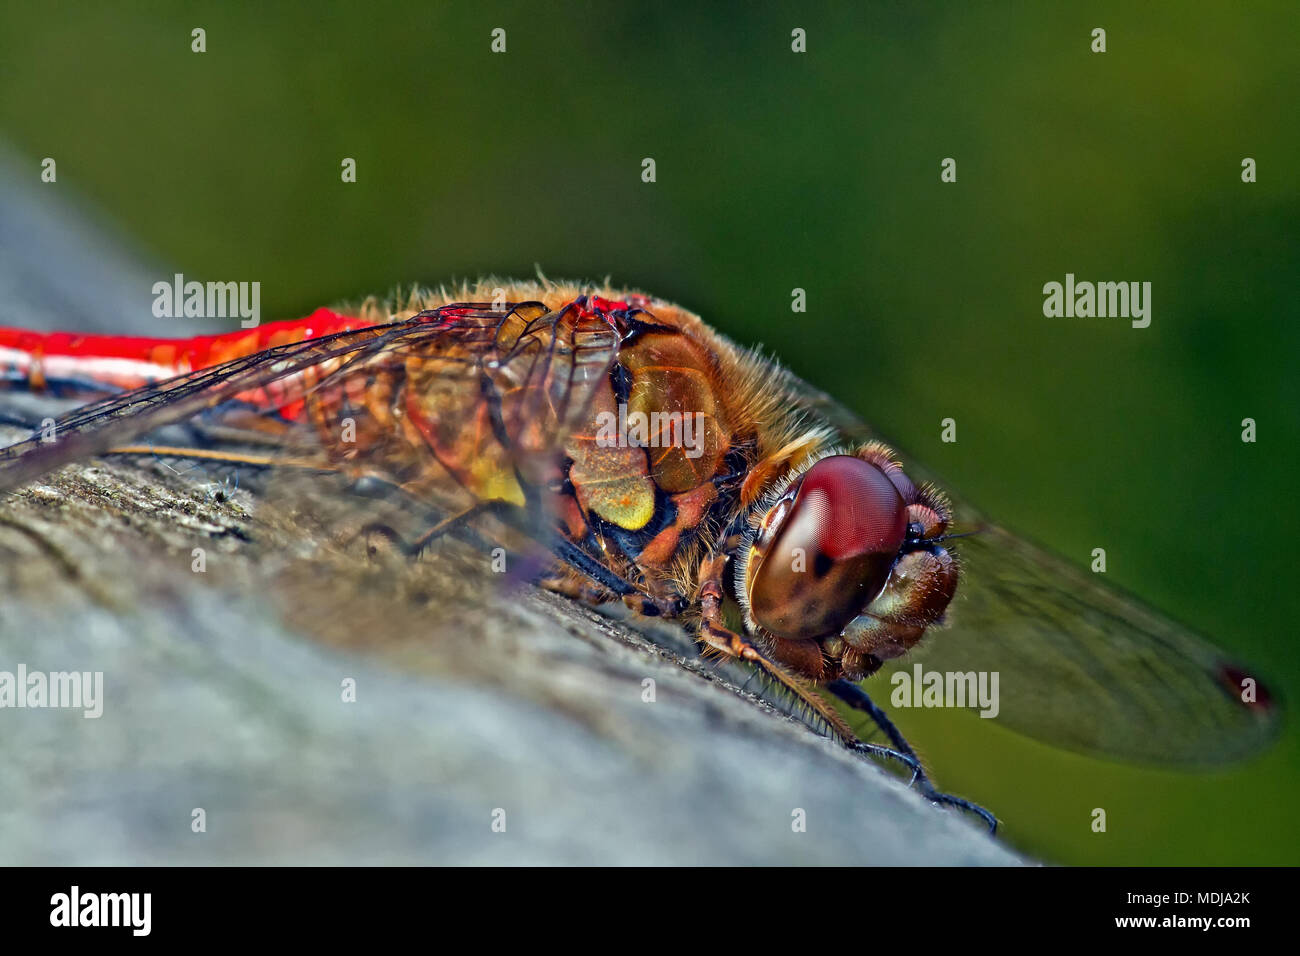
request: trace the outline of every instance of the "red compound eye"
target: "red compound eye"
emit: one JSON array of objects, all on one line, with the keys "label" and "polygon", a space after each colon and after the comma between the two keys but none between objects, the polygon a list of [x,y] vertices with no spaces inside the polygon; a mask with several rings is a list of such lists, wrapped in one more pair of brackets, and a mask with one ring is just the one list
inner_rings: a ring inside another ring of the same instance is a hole
[{"label": "red compound eye", "polygon": [[809,527],[817,527],[820,532],[817,543],[820,551],[835,561],[876,553],[896,554],[904,540],[907,524],[907,510],[895,486],[878,467],[855,457],[840,455],[821,459],[805,474],[795,506],[796,513],[807,510],[813,517]]},{"label": "red compound eye", "polygon": [[837,632],[882,590],[906,536],[907,509],[897,488],[877,466],[852,456],[833,456],[820,460],[802,476],[794,501],[781,513],[774,510],[771,523],[758,543],[750,568],[750,605],[755,621],[777,635],[799,640]]}]

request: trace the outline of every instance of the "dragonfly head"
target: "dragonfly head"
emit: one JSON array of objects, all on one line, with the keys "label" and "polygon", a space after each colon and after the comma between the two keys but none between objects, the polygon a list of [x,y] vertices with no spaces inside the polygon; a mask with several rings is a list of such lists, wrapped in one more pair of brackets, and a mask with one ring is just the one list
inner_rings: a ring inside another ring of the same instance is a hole
[{"label": "dragonfly head", "polygon": [[[946,503],[932,489],[917,489],[883,447],[873,443],[854,453],[824,456],[794,480],[767,508],[749,545],[737,583],[750,624],[780,644],[804,642],[838,667],[842,660],[874,658],[876,662],[900,655],[920,639],[926,627],[940,619],[958,583],[956,561],[938,543],[950,517]],[[795,647],[777,657],[800,658]]]}]

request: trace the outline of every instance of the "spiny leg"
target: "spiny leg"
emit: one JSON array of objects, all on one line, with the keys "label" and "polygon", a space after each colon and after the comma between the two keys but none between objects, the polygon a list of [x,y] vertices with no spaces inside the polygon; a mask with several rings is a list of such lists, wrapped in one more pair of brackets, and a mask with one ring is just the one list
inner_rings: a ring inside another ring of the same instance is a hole
[{"label": "spiny leg", "polygon": [[[480,514],[495,514],[526,534],[534,530],[527,519],[527,509],[501,499],[476,503],[458,513],[441,518],[413,542],[406,542],[394,528],[381,522],[373,522],[362,528],[359,534],[379,533],[409,556],[418,557],[436,540],[451,532],[468,530],[468,523]],[[104,454],[167,456],[261,467],[284,466],[324,472],[343,472],[342,467],[320,461],[185,447],[144,445],[124,445],[105,450]],[[550,550],[564,562],[623,599],[632,609],[650,617],[662,613],[653,598],[607,568],[576,545],[562,538],[550,541]],[[417,504],[418,499],[396,483],[375,474],[362,474],[353,481],[353,492],[366,496],[376,496],[377,491],[398,491]]]},{"label": "spiny leg", "polygon": [[498,501],[476,502],[462,511],[444,518],[433,525],[406,548],[408,555],[418,558],[435,541],[444,535],[464,527],[470,520],[481,514],[498,512],[507,502]]},{"label": "spiny leg", "polygon": [[900,762],[912,772],[914,779],[923,773],[914,753],[899,751],[861,740],[836,711],[807,685],[765,654],[748,638],[725,627],[722,611],[723,601],[722,578],[728,559],[725,551],[717,554],[701,566],[698,596],[701,608],[699,640],[708,647],[721,654],[751,663],[789,691],[828,725],[833,735],[852,750],[868,755]]},{"label": "spiny leg", "polygon": [[400,486],[372,476],[366,476],[363,480],[354,484],[354,493],[369,497],[381,497],[398,491],[409,505],[422,508],[424,519],[433,523],[419,537],[409,541],[392,526],[382,521],[371,521],[358,530],[356,536],[378,534],[390,542],[398,551],[412,559],[420,557],[437,539],[454,532],[469,536],[473,542],[481,546],[487,546],[487,542],[468,525],[472,519],[482,514],[495,513],[510,505],[501,501],[477,502],[456,513],[447,515],[432,508]]},{"label": "spiny leg", "polygon": [[[640,589],[604,565],[600,561],[556,531],[552,531],[542,544],[563,562],[614,594],[624,598],[641,594]],[[494,502],[493,513],[507,524],[535,540],[538,533],[537,523],[530,508],[505,502]]]},{"label": "spiny leg", "polygon": [[979,816],[989,827],[991,833],[996,833],[997,818],[988,810],[970,801],[938,791],[925,773],[913,749],[892,721],[858,685],[840,678],[825,685],[833,694],[851,706],[868,714],[876,725],[883,731],[896,749],[912,758],[918,768],[912,781],[925,797],[935,803],[953,806]]},{"label": "spiny leg", "polygon": [[[525,534],[531,534],[535,527],[524,507],[499,499],[474,504],[437,522],[413,542],[407,543],[386,526],[380,525],[367,526],[368,530],[382,532],[391,539],[410,556],[418,556],[439,538],[454,531],[466,530],[469,522],[481,514],[491,514]],[[546,546],[554,555],[601,587],[626,599],[635,599],[643,596],[640,590],[573,543],[555,534]]]}]

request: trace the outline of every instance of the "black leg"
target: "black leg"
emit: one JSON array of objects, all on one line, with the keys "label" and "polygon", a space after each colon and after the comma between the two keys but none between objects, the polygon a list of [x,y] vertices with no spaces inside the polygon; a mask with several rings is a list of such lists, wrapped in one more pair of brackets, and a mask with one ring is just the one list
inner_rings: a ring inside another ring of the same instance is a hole
[{"label": "black leg", "polygon": [[[906,753],[853,736],[850,728],[846,725],[839,727],[831,724],[827,728],[834,739],[840,740],[850,749],[862,754],[899,763],[909,771],[913,782],[924,773],[916,756],[910,752]],[[825,719],[797,693],[786,707],[782,695],[768,697],[766,702],[789,716],[799,716],[797,705],[801,704],[808,708],[802,716],[815,724],[818,719]],[[752,674],[739,689],[744,693],[756,677],[764,677],[767,690],[784,686],[779,680],[775,680],[763,665],[754,665]]]},{"label": "black leg", "polygon": [[437,537],[454,530],[473,545],[487,549],[491,545],[467,524],[466,519],[481,510],[488,510],[481,504],[473,507],[467,512],[451,516],[432,507],[425,501],[386,477],[374,474],[363,474],[351,480],[347,487],[348,492],[358,497],[393,502],[399,508],[431,529],[413,542],[408,541],[392,526],[382,521],[371,521],[357,531],[355,537],[377,533],[408,557],[417,558]]},{"label": "black leg", "polygon": [[897,751],[909,758],[916,767],[913,782],[925,797],[935,803],[956,807],[979,816],[989,827],[990,833],[996,833],[997,818],[983,807],[961,798],[938,791],[923,770],[913,749],[890,719],[859,686],[846,680],[841,679],[829,683],[826,688],[851,706],[868,714],[876,725],[881,729]]},{"label": "black leg", "polygon": [[603,587],[620,596],[624,596],[638,593],[638,589],[632,584],[604,566],[577,546],[566,540],[558,537],[551,543],[551,549],[556,556]]},{"label": "black leg", "polygon": [[[395,544],[408,556],[417,557],[439,538],[450,532],[468,532],[468,522],[481,514],[492,514],[523,533],[535,539],[537,530],[526,508],[500,500],[477,503],[457,514],[442,518],[434,524],[414,542],[407,542],[390,526],[380,523],[370,523],[360,533],[378,532]],[[639,593],[639,589],[606,567],[578,546],[557,534],[551,534],[547,547],[556,557],[615,594],[621,596]],[[386,491],[396,487],[386,481],[371,479],[364,486],[360,481],[354,484],[354,492],[370,496],[378,490]]]},{"label": "black leg", "polygon": [[892,760],[902,764],[911,774],[909,785],[924,777],[924,771],[918,760],[914,755],[880,745],[860,740],[848,742],[851,749],[869,756]]},{"label": "black leg", "polygon": [[479,502],[454,515],[445,518],[439,521],[422,534],[415,542],[407,547],[408,556],[419,557],[436,540],[446,534],[462,528],[475,517],[484,513],[495,513],[507,504],[498,500],[489,502]]},{"label": "black leg", "polygon": [[[593,581],[617,595],[624,596],[639,593],[639,589],[601,563],[577,545],[565,538],[557,531],[552,530],[544,544],[555,556]],[[505,507],[494,509],[494,514],[523,533],[534,538],[539,534],[536,521],[532,519],[528,508],[501,502]]]}]

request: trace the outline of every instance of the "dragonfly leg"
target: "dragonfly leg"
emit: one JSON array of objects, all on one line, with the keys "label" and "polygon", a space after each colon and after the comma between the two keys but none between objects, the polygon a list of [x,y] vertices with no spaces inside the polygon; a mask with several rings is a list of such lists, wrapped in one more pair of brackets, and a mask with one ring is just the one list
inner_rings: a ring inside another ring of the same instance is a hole
[{"label": "dragonfly leg", "polygon": [[903,765],[911,775],[911,781],[914,782],[923,770],[917,758],[885,746],[857,739],[846,742],[850,749],[865,755],[894,761]]},{"label": "dragonfly leg", "polygon": [[533,583],[544,589],[578,602],[593,605],[599,605],[610,601],[610,595],[608,590],[584,575],[567,570],[561,570],[554,574],[547,574],[534,578]]},{"label": "dragonfly leg", "polygon": [[793,694],[799,701],[828,725],[833,736],[858,753],[899,762],[917,779],[924,774],[915,755],[860,740],[839,714],[815,691],[767,655],[748,638],[726,628],[712,611],[706,609],[701,621],[699,638],[708,648],[726,656],[749,662]]},{"label": "dragonfly leg", "polygon": [[991,834],[996,832],[997,819],[990,811],[970,801],[938,791],[925,773],[913,749],[893,722],[857,684],[843,679],[838,679],[826,685],[828,690],[849,705],[868,714],[897,750],[911,758],[916,766],[916,772],[912,782],[928,800],[937,804],[952,806],[980,817],[988,826]]},{"label": "dragonfly leg", "polygon": [[621,597],[635,596],[641,593],[638,588],[602,564],[578,546],[558,536],[551,544],[551,549],[557,557],[598,584]]},{"label": "dragonfly leg", "polygon": [[[435,511],[429,511],[428,518],[434,522],[428,529],[412,541],[408,541],[390,525],[381,521],[374,521],[366,524],[356,533],[356,537],[371,534],[378,534],[392,543],[394,547],[409,558],[418,558],[438,539],[452,532],[468,533],[474,543],[484,546],[488,543],[467,526],[469,521],[481,514],[496,512],[504,507],[513,507],[502,501],[477,502],[454,515],[441,516]],[[374,496],[376,489],[386,483],[389,489],[403,490],[399,486],[379,480],[373,483],[368,475],[363,481],[354,485],[355,492],[366,497]],[[413,496],[409,496],[412,504],[422,504]]]},{"label": "dragonfly leg", "polygon": [[651,571],[644,574],[645,590],[638,590],[634,593],[622,595],[624,603],[635,612],[647,617],[678,618],[689,605],[678,589],[672,582],[656,576]]},{"label": "dragonfly leg", "polygon": [[697,598],[702,609],[697,638],[706,648],[722,655],[751,663],[759,668],[790,692],[829,726],[833,734],[845,742],[858,740],[856,735],[835,709],[808,685],[770,657],[747,636],[739,634],[726,626],[723,614],[723,577],[728,561],[728,552],[719,551],[701,565],[698,578]]},{"label": "dragonfly leg", "polygon": [[442,519],[427,530],[406,548],[408,555],[412,557],[419,557],[435,541],[442,536],[465,526],[467,522],[483,513],[495,513],[509,503],[498,501],[478,502],[455,514]]},{"label": "dragonfly leg", "polygon": [[660,597],[642,590],[623,578],[606,569],[594,577],[585,552],[581,551],[576,563],[569,559],[573,552],[566,551],[555,553],[575,574],[563,572],[538,578],[533,581],[540,586],[569,598],[593,605],[600,605],[620,597],[625,605],[635,613],[648,617],[677,617],[686,606],[679,596],[674,594]]},{"label": "dragonfly leg", "polygon": [[392,501],[409,514],[414,513],[414,520],[429,523],[431,528],[413,542],[409,542],[391,525],[382,521],[370,521],[351,535],[352,541],[364,535],[377,534],[389,542],[399,551],[408,557],[418,557],[437,537],[456,529],[473,545],[486,548],[491,545],[473,530],[464,524],[472,514],[466,513],[448,516],[445,511],[430,505],[429,501],[406,486],[383,475],[366,471],[349,474],[348,492],[360,498]]},{"label": "dragonfly leg", "polygon": [[[408,547],[408,553],[418,555],[438,538],[454,530],[464,528],[467,522],[481,514],[492,514],[523,533],[533,536],[537,530],[527,509],[516,504],[500,500],[492,500],[475,504],[456,514],[439,521]],[[578,546],[557,534],[547,544],[549,549],[556,557],[600,586],[621,597],[641,594],[639,589],[607,567]]]}]

